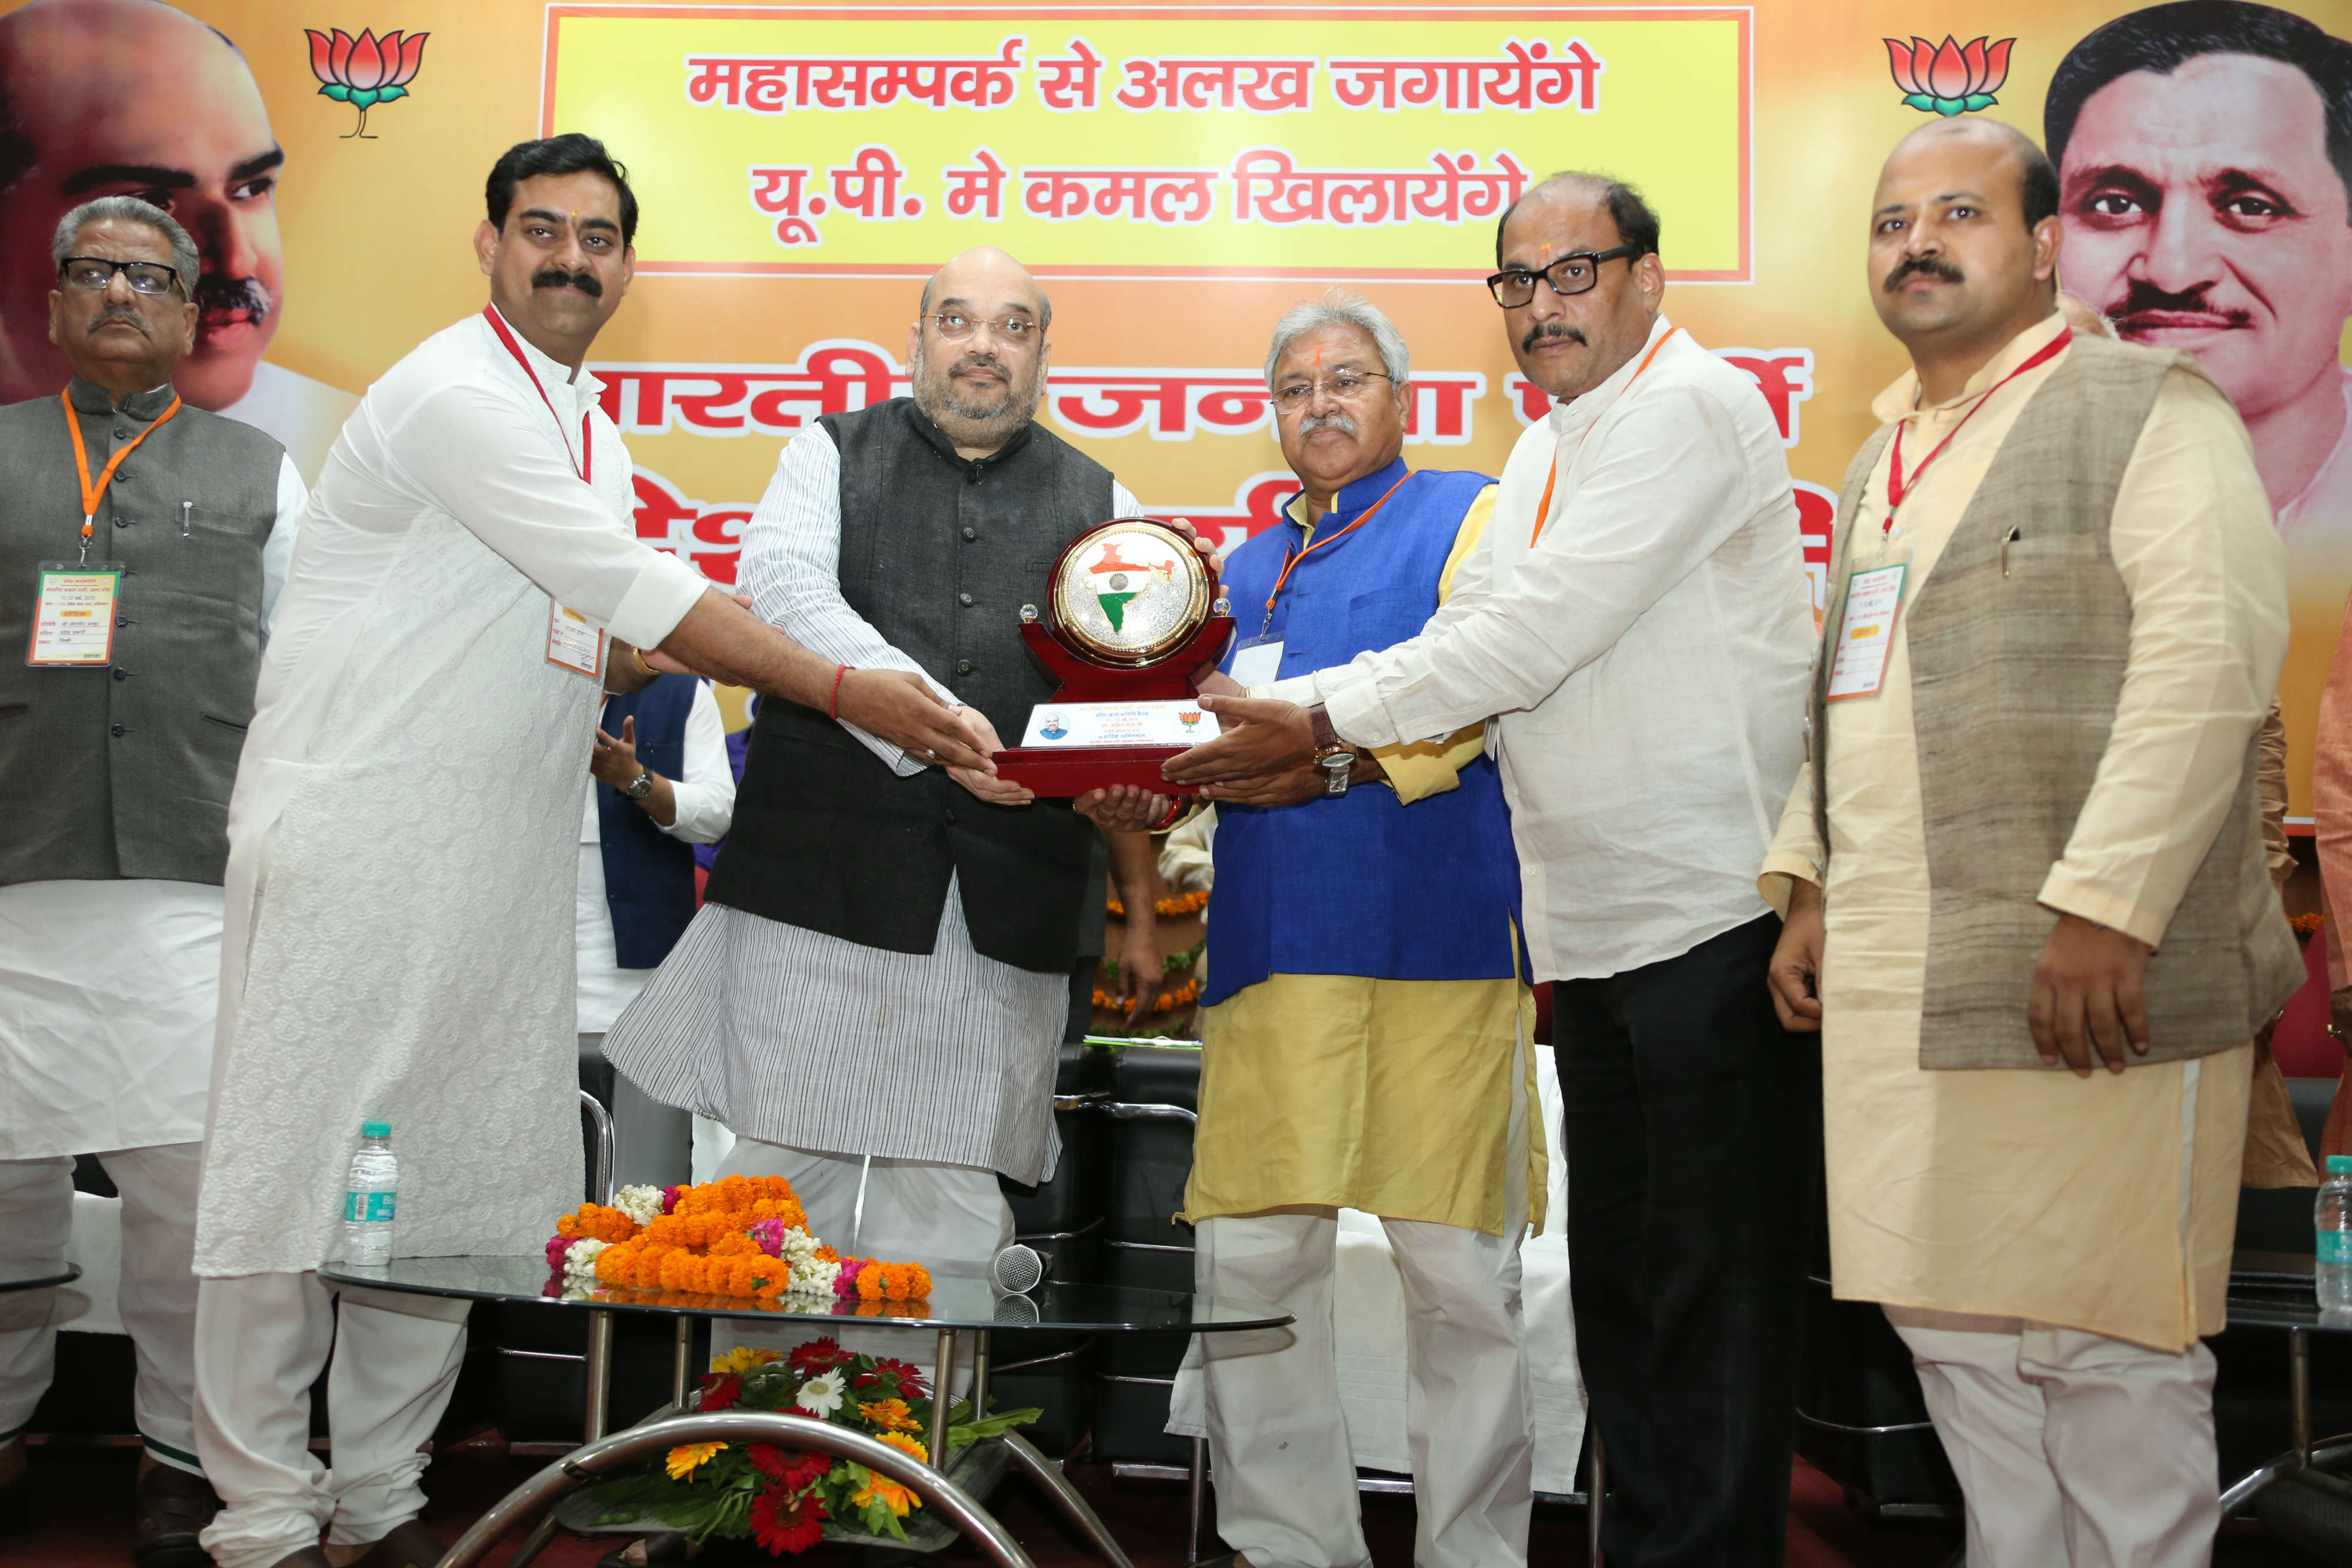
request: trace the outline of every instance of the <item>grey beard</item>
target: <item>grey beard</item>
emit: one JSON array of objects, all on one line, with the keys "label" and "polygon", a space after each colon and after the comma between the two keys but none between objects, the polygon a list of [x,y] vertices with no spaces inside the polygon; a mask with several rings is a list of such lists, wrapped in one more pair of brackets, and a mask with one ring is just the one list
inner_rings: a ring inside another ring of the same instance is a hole
[{"label": "grey beard", "polygon": [[919,409],[960,446],[998,448],[1034,419],[1037,400],[1034,377],[1025,384],[1009,381],[999,394],[982,401],[964,397],[950,378],[932,378],[919,354],[912,367],[912,396]]}]

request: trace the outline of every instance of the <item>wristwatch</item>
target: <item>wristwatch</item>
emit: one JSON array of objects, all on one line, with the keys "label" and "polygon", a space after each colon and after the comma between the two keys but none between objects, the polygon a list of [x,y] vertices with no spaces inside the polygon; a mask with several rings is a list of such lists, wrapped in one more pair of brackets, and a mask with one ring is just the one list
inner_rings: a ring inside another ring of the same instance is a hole
[{"label": "wristwatch", "polygon": [[641,768],[639,775],[621,789],[623,794],[634,800],[642,800],[651,794],[655,777],[650,769]]},{"label": "wristwatch", "polygon": [[1342,743],[1318,750],[1314,760],[1316,766],[1322,770],[1325,778],[1324,797],[1328,798],[1343,796],[1349,789],[1350,774],[1356,760],[1356,754],[1353,748]]}]

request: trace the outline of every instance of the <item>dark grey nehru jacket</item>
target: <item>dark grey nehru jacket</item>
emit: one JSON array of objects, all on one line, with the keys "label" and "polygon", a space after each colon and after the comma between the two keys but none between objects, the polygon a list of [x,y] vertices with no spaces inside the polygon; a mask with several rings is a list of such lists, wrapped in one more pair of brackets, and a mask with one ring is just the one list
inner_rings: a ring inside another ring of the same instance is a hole
[{"label": "dark grey nehru jacket", "polygon": [[[26,665],[38,564],[78,561],[82,512],[74,451],[59,400],[47,396],[0,408],[0,800],[7,803],[0,841],[0,884],[58,879],[149,878],[219,884],[224,877],[227,801],[256,695],[263,597],[262,551],[275,523],[283,448],[259,430],[185,406],[127,457],[100,503],[89,559],[123,564],[111,667],[59,669]],[[93,476],[172,403],[171,387],[132,396],[117,411],[104,392],[77,379],[69,386]]]},{"label": "dark grey nehru jacket", "polygon": [[[930,953],[952,874],[976,952],[1024,970],[1067,973],[1076,954],[1095,831],[1064,800],[1014,808],[982,803],[934,767],[903,779],[821,711],[772,698],[756,717],[731,828],[707,884],[709,901],[875,948],[913,954]],[[848,605],[967,705],[982,712],[1006,744],[1017,744],[1034,705],[1050,700],[1055,688],[1020,637],[1019,606],[1042,600],[1053,561],[1075,534],[1112,516],[1112,476],[1041,426],[1028,425],[991,457],[971,462],[907,398],[820,420],[840,452],[839,589]]]}]

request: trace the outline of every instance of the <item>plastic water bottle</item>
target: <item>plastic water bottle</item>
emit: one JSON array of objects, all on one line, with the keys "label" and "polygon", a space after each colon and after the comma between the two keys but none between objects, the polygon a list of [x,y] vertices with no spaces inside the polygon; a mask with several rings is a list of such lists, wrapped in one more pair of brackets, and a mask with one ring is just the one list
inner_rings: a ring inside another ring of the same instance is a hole
[{"label": "plastic water bottle", "polygon": [[2324,1312],[2352,1310],[2352,1155],[2328,1155],[2326,1179],[2319,1189],[2315,1207],[2316,1238],[2315,1270],[2318,1304]]},{"label": "plastic water bottle", "polygon": [[362,1125],[362,1141],[351,1165],[346,1195],[344,1262],[364,1265],[382,1265],[391,1261],[398,1164],[389,1145],[391,1128],[386,1122],[368,1122]]}]

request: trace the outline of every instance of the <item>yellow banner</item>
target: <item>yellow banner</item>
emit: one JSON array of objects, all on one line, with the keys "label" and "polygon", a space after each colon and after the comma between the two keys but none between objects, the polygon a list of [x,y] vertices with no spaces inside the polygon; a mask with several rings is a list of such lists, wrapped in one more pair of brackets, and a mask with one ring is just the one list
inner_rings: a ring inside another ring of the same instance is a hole
[{"label": "yellow banner", "polygon": [[1477,16],[1333,23],[1328,16],[1264,7],[1244,14],[898,13],[889,24],[814,7],[697,15],[653,8],[549,7],[544,130],[592,123],[629,153],[643,188],[662,193],[637,242],[647,271],[928,274],[941,256],[981,242],[1007,247],[1045,276],[1458,278],[1476,267],[1497,215],[1531,183],[1564,162],[1618,172],[1677,216],[1674,277],[1746,282],[1749,260],[1748,11],[1521,10]]}]

